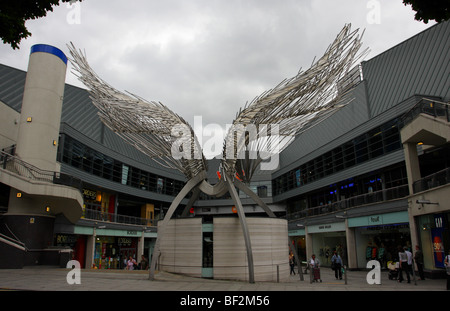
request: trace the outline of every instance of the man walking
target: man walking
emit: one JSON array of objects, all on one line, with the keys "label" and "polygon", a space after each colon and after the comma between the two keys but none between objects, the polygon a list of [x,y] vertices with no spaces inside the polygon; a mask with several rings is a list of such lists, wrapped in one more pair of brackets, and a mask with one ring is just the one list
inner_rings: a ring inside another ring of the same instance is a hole
[{"label": "man walking", "polygon": [[343,262],[342,264],[342,260],[339,254],[338,255],[336,251],[335,250],[331,260],[333,268],[335,272],[335,278],[338,279],[338,275],[339,275],[339,279],[342,280],[342,269],[341,269]]},{"label": "man walking", "polygon": [[414,259],[416,263],[420,279],[423,280],[425,280],[423,268],[424,263],[423,254],[421,250],[420,249],[419,245],[415,245],[416,251],[414,255]]}]

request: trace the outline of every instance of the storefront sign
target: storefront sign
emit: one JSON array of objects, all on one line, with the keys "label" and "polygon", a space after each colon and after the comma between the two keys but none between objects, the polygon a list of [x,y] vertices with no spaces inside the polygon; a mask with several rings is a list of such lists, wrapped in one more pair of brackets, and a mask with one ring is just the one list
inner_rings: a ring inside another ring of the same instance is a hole
[{"label": "storefront sign", "polygon": [[118,240],[118,245],[120,246],[131,245],[132,243],[132,242],[131,238],[121,237],[119,237]]},{"label": "storefront sign", "polygon": [[369,216],[368,219],[368,224],[371,225],[376,225],[383,224],[383,220],[382,215],[372,215],[374,216]]},{"label": "storefront sign", "polygon": [[345,231],[346,229],[345,224],[344,222],[340,222],[338,223],[334,223],[315,225],[309,226],[307,227],[308,231],[308,233],[315,233],[328,232]]},{"label": "storefront sign", "polygon": [[83,195],[84,199],[89,200],[93,200],[95,201],[97,197],[97,191],[92,190],[88,189],[83,189]]}]

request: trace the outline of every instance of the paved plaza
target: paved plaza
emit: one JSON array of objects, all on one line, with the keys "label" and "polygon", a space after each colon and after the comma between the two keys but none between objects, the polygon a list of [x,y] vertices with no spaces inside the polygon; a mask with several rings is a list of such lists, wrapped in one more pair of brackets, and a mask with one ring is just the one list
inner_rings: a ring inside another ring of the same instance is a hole
[{"label": "paved plaza", "polygon": [[55,268],[40,267],[36,268],[12,269],[0,269],[0,290],[7,291],[15,290],[42,291],[190,291],[293,291],[446,291],[446,279],[426,279],[425,281],[417,280],[416,285],[413,280],[408,285],[407,281],[400,283],[394,280],[389,280],[387,272],[381,271],[381,285],[369,285],[366,279],[367,271],[347,271],[347,284],[342,280],[336,280],[333,271],[329,268],[321,268],[322,283],[310,283],[310,274],[304,274],[304,281],[300,281],[299,275],[291,276],[288,282],[279,283],[273,282],[257,282],[253,284],[245,282],[194,278],[190,277],[162,272],[157,273],[154,281],[148,281],[148,271],[100,270],[89,270],[81,269],[80,278],[81,284],[68,285],[67,276],[71,270]]}]

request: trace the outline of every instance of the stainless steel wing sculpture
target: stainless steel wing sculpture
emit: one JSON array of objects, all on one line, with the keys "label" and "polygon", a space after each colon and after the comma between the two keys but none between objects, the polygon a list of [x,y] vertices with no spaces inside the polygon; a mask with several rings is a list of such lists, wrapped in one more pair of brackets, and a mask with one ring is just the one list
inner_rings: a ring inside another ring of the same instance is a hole
[{"label": "stainless steel wing sculpture", "polygon": [[367,51],[360,52],[362,35],[348,24],[340,32],[321,58],[314,62],[308,70],[299,72],[296,76],[283,81],[278,85],[257,97],[239,111],[224,141],[221,165],[221,178],[217,184],[211,185],[206,180],[207,165],[200,146],[192,128],[184,119],[159,102],[147,101],[135,95],[118,91],[101,79],[88,64],[85,54],[77,50],[73,44],[68,45],[71,55],[75,73],[88,89],[93,103],[99,110],[98,114],[102,122],[126,141],[163,166],[179,170],[186,176],[187,182],[172,203],[163,221],[159,222],[158,235],[152,259],[149,278],[153,279],[157,260],[160,253],[160,242],[164,234],[167,223],[184,197],[192,190],[193,194],[183,214],[191,207],[201,191],[214,196],[221,196],[229,192],[235,204],[242,228],[246,246],[250,282],[254,283],[253,259],[250,239],[244,212],[236,187],[250,196],[271,218],[276,216],[265,203],[248,188],[248,184],[259,165],[263,164],[264,160],[282,151],[298,134],[324,119],[350,102],[351,98],[345,98],[351,86],[338,88],[338,83]]}]

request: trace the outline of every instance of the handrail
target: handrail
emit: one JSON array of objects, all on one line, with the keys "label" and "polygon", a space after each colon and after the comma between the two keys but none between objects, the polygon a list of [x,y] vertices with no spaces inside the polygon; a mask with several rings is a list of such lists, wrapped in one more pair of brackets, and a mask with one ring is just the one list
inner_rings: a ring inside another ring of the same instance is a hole
[{"label": "handrail", "polygon": [[26,162],[15,156],[5,152],[1,150],[0,159],[0,168],[4,169],[19,175],[33,180],[46,182],[56,184],[68,186],[78,189],[81,193],[82,183],[81,179],[75,177],[70,175],[59,172],[53,171],[43,170]]},{"label": "handrail", "polygon": [[447,168],[442,170],[435,173],[429,175],[414,182],[413,185],[413,189],[414,193],[416,193],[424,191],[444,185],[450,183],[450,168]]},{"label": "handrail", "polygon": [[83,209],[81,218],[83,219],[100,221],[118,223],[136,225],[141,226],[152,227],[156,227],[158,220],[154,219],[141,218],[139,217],[124,215],[116,214],[89,209]]},{"label": "handrail", "polygon": [[9,245],[24,251],[27,251],[27,249],[24,243],[20,241],[8,236],[1,233],[0,234],[0,242],[2,242]]},{"label": "handrail", "polygon": [[298,212],[287,214],[288,221],[292,221],[303,218],[324,214],[332,213],[334,212],[351,208],[355,208],[359,206],[371,204],[393,200],[403,198],[409,196],[409,190],[408,185],[404,185],[400,186],[394,187],[360,195],[355,196],[342,200],[324,205],[308,208]]},{"label": "handrail", "polygon": [[399,123],[399,127],[400,129],[404,127],[417,117],[421,113],[429,115],[435,117],[440,117],[446,119],[447,122],[450,122],[450,103],[443,102],[433,99],[423,98],[407,112],[400,118]]}]

